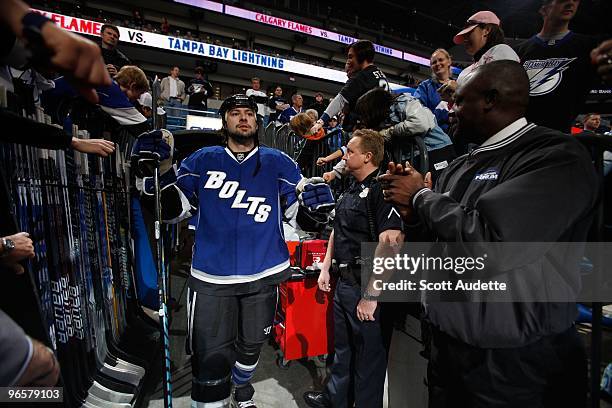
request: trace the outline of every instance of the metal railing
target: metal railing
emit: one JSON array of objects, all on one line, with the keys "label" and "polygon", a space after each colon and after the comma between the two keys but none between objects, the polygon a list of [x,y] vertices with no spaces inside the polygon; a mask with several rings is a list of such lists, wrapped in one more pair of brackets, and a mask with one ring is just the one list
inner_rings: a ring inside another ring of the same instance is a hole
[{"label": "metal railing", "polygon": [[292,130],[288,124],[277,126],[271,122],[260,134],[260,140],[261,144],[281,150],[296,161],[305,177],[321,176],[325,172],[331,171],[335,163],[330,163],[323,166],[317,166],[316,162],[318,158],[327,156],[335,151],[341,146],[346,144],[348,137],[347,133],[340,131],[341,138],[340,143],[330,143],[332,137],[337,137],[338,133],[336,132],[331,133],[319,140],[308,140],[298,135]]},{"label": "metal railing", "polygon": [[430,171],[429,164],[429,157],[424,140],[419,136],[410,136],[406,137],[399,137],[393,140],[389,149],[386,149],[386,162],[393,161],[397,163],[404,163],[408,161],[422,174],[426,174],[426,172]]},{"label": "metal railing", "polygon": [[[330,138],[336,136],[335,132],[315,141],[306,139],[298,135],[286,124],[280,126],[270,123],[260,134],[260,142],[264,145],[281,150],[294,159],[299,165],[305,177],[321,176],[324,172],[331,171],[335,163],[330,163],[323,166],[316,166],[317,159],[333,153],[336,149],[330,149],[330,145],[335,147],[336,143],[330,143]],[[417,170],[423,174],[429,171],[429,158],[423,138],[418,136],[397,137],[385,146],[385,159],[383,165],[390,161],[401,162],[410,161]],[[351,135],[347,132],[342,131],[340,145],[346,145]]]},{"label": "metal railing", "polygon": [[[599,201],[595,210],[589,240],[595,242],[606,242],[609,238],[609,228],[606,224],[605,215],[609,207],[610,193],[604,190],[610,185],[604,177],[603,172],[604,161],[603,156],[605,151],[612,151],[612,139],[607,135],[583,133],[575,136],[591,153],[596,170],[602,181],[603,196]],[[600,398],[601,392],[600,387],[602,355],[602,340],[603,332],[602,328],[603,304],[594,301],[591,305],[592,313],[590,355],[590,407],[600,407]],[[595,282],[603,282],[602,278],[607,271],[604,258],[599,250],[598,256],[593,259],[593,278]]]}]

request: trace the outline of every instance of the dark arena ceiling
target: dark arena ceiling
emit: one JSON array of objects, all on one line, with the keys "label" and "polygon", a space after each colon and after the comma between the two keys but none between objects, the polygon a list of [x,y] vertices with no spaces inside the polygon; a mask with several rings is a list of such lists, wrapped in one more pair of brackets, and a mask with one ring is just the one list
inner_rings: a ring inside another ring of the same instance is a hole
[{"label": "dark arena ceiling", "polygon": [[[401,37],[409,41],[416,41],[430,47],[449,47],[452,43],[452,37],[470,15],[479,10],[491,10],[500,17],[507,38],[527,38],[539,31],[541,20],[538,11],[542,0],[413,0],[400,1],[380,0],[376,1],[318,0],[252,0],[238,3],[249,3],[280,10],[289,8],[292,13],[305,16],[320,15],[329,15],[331,25],[336,21],[343,21],[373,29],[382,29],[383,33]],[[587,34],[606,34],[612,37],[612,0],[583,0],[570,27],[575,31]]]}]

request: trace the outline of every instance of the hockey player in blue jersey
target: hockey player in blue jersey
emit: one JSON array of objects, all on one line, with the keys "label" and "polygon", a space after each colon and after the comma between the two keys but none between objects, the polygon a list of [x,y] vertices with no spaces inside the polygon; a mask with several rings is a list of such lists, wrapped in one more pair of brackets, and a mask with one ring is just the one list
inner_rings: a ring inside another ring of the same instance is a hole
[{"label": "hockey player in blue jersey", "polygon": [[[191,273],[188,283],[188,327],[187,348],[192,354],[192,408],[256,407],[253,401],[254,389],[250,382],[258,363],[261,346],[271,332],[277,298],[277,284],[288,278],[289,256],[283,233],[283,222],[294,223],[298,212],[303,211],[310,216],[321,214],[325,217],[334,205],[333,195],[321,179],[319,184],[303,178],[297,165],[291,158],[278,150],[259,146],[257,136],[257,107],[254,100],[243,95],[234,95],[224,101],[220,109],[227,146],[203,147],[184,160],[176,174],[171,170],[162,175],[162,206],[164,219],[177,222],[190,214],[197,214]],[[141,134],[134,148],[135,159],[141,163],[158,156],[162,160],[168,157],[171,149],[162,139],[162,131]],[[153,193],[152,178],[146,178],[137,183],[145,195]],[[198,207],[197,211],[191,205],[195,202]]]}]

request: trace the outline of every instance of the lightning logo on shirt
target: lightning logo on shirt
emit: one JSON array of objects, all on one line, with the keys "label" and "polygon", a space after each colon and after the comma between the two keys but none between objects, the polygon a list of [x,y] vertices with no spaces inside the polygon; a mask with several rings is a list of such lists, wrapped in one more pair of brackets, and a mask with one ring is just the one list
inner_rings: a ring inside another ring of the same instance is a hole
[{"label": "lightning logo on shirt", "polygon": [[562,81],[563,73],[576,58],[551,58],[553,59],[539,60],[529,60],[524,63],[524,67],[528,75],[530,82],[530,96],[539,96],[547,94],[555,90]]}]

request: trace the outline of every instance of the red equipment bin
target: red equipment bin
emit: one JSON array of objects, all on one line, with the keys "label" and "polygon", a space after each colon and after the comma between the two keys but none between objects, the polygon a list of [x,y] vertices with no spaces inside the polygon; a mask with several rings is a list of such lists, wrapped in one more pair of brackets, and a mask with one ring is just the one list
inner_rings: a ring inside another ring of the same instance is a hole
[{"label": "red equipment bin", "polygon": [[[279,285],[280,302],[276,317],[277,324],[275,325],[274,332],[275,339],[281,350],[285,361],[328,354],[333,346],[333,292],[323,292],[318,289],[317,282],[319,270],[305,270],[297,267],[293,267],[294,272],[290,280]],[[312,257],[321,257],[319,262],[323,262],[327,241],[304,241],[301,246],[301,257],[302,261],[306,260],[306,266],[312,265]]]},{"label": "red equipment bin", "polygon": [[301,267],[305,269],[311,267],[316,263],[322,263],[325,257],[327,246],[328,241],[324,240],[310,240],[302,242],[300,247],[301,257]]}]

